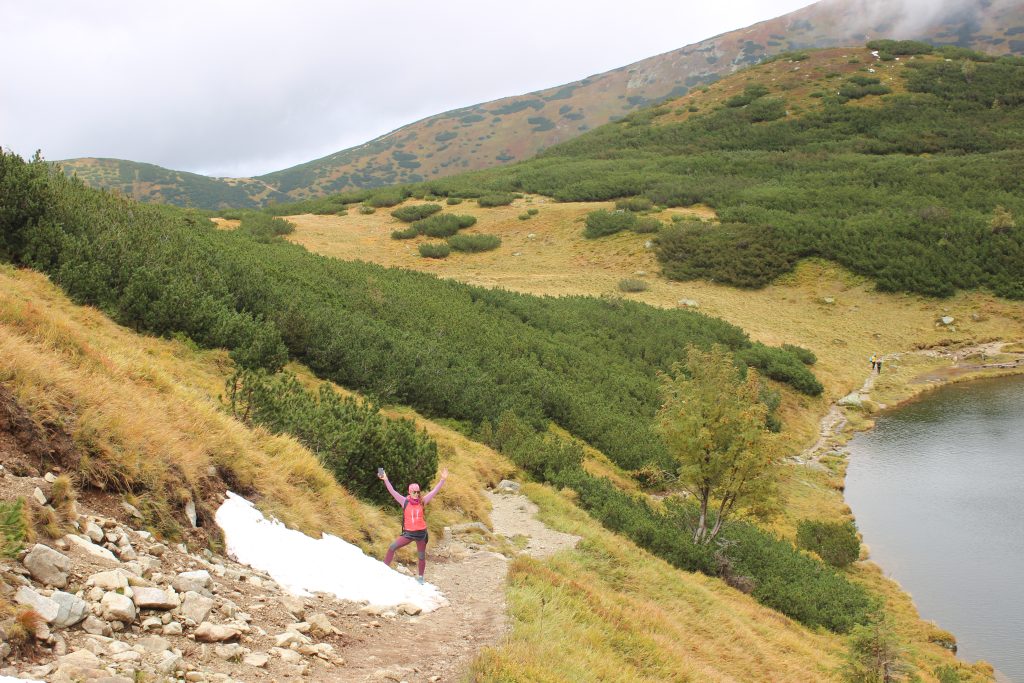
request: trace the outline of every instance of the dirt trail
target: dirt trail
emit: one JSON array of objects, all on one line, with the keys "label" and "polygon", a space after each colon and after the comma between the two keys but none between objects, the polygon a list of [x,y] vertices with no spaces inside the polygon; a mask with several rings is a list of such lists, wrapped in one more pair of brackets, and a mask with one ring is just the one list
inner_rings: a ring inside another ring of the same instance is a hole
[{"label": "dirt trail", "polygon": [[[991,363],[963,362],[964,359],[999,355],[1009,342],[990,342],[952,350],[941,348],[882,355],[883,366],[906,355],[915,354],[937,358],[950,359],[950,367],[937,369],[910,380],[912,384],[949,381],[961,375],[982,370],[998,370],[1024,366],[1024,353],[1006,353],[1010,358],[1001,362]],[[855,396],[858,401],[870,400],[870,395],[878,375],[872,371],[866,378],[861,388],[833,404],[820,422],[819,437],[815,443],[793,459],[798,463],[817,468],[824,468],[820,461],[822,456],[835,451],[838,436],[842,433],[847,423],[842,407],[845,401]]]},{"label": "dirt trail", "polygon": [[[430,614],[404,619],[381,618],[362,623],[363,633],[349,633],[351,640],[343,650],[347,663],[344,671],[345,681],[457,681],[481,648],[498,644],[509,628],[504,587],[508,560],[505,556],[487,549],[487,535],[473,534],[481,543],[461,541],[458,533],[454,539],[433,541],[428,548],[427,579],[443,591],[451,605]],[[579,538],[549,529],[535,518],[537,507],[526,497],[518,494],[486,492],[492,504],[493,540],[526,536],[525,553],[535,557],[546,557],[560,550],[574,547]]]}]

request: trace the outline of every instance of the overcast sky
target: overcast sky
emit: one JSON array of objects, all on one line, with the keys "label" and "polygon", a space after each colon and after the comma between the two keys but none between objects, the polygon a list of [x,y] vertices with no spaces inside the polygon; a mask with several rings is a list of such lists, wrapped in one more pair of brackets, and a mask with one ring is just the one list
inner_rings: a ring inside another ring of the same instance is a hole
[{"label": "overcast sky", "polygon": [[0,0],[0,145],[26,156],[40,148],[49,160],[87,156],[122,158],[210,175],[247,176],[278,170],[360,144],[408,123],[447,110],[571,82],[810,5],[809,0],[716,0],[709,2],[651,0],[568,2],[529,0],[501,3],[484,0],[357,0],[273,2],[258,0],[87,0]]}]

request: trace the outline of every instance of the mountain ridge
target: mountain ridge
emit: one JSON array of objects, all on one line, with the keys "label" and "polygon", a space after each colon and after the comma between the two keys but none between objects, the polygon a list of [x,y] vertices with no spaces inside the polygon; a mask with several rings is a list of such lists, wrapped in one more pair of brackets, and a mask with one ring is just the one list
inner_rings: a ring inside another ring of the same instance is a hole
[{"label": "mountain ridge", "polygon": [[1024,30],[1024,3],[987,1],[971,8],[948,6],[915,15],[902,6],[881,8],[865,0],[825,0],[800,10],[569,83],[442,112],[397,129],[359,145],[291,167],[252,178],[209,178],[123,160],[75,159],[59,162],[68,173],[75,173],[90,186],[115,189],[133,198],[209,209],[253,207],[350,190],[435,179],[461,172],[501,165],[530,157],[546,148],[650,104],[677,97],[772,55],[809,48],[861,44],[869,38],[891,37],[924,39],[937,44],[950,44],[996,54],[1024,54],[1024,41],[1014,37]]}]

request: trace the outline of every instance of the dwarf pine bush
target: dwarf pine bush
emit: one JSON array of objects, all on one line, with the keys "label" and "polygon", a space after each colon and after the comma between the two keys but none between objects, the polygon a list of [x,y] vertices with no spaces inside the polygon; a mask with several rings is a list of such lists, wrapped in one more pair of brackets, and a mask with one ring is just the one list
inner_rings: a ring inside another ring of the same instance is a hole
[{"label": "dwarf pine bush", "polygon": [[498,248],[501,243],[501,239],[495,235],[481,234],[458,234],[448,238],[447,243],[454,250],[462,252],[482,252],[492,250]]},{"label": "dwarf pine bush", "polygon": [[427,218],[441,211],[442,207],[438,204],[426,203],[428,204],[414,205],[401,207],[392,211],[390,215],[402,221],[409,223]]},{"label": "dwarf pine bush", "polygon": [[421,243],[418,247],[419,254],[426,258],[441,259],[446,258],[451,252],[451,247],[445,243]]}]

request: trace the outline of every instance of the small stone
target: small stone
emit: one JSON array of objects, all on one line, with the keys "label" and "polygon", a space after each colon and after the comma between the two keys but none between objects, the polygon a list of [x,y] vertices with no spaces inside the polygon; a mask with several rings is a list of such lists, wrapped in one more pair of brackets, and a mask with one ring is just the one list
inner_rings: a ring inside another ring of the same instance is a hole
[{"label": "small stone", "polygon": [[495,492],[500,493],[518,493],[521,487],[519,483],[508,479],[502,479],[495,488]]},{"label": "small stone", "polygon": [[116,592],[111,591],[105,593],[100,603],[103,608],[103,618],[112,621],[120,621],[126,623],[130,623],[134,621],[137,613],[135,605],[129,597]]},{"label": "small stone", "polygon": [[698,308],[699,304],[696,300],[690,299],[680,299],[677,303],[678,306],[684,308]]},{"label": "small stone", "polygon": [[326,615],[317,612],[308,618],[312,633],[321,637],[332,635],[339,634],[340,630],[335,627]]},{"label": "small stone", "polygon": [[246,652],[247,649],[236,643],[228,643],[230,644],[218,645],[214,648],[215,654],[222,659],[227,660],[239,660]]},{"label": "small stone", "polygon": [[153,635],[142,638],[137,641],[137,647],[141,647],[145,653],[159,653],[171,649],[171,645],[169,641],[162,637]]},{"label": "small stone", "polygon": [[82,623],[83,630],[90,634],[110,637],[112,634],[112,630],[109,624],[95,616],[88,616]]},{"label": "small stone", "polygon": [[129,575],[123,570],[119,568],[112,570],[99,572],[90,576],[86,581],[86,585],[97,587],[105,591],[123,591],[129,587]]},{"label": "small stone", "polygon": [[136,606],[141,609],[149,609],[168,610],[178,608],[181,603],[177,594],[173,589],[167,590],[151,587],[136,587],[133,591],[133,600]]},{"label": "small stone", "polygon": [[940,320],[941,324],[948,326],[953,324],[955,320],[953,316],[943,316]]},{"label": "small stone", "polygon": [[237,638],[240,634],[240,630],[234,627],[213,624],[209,622],[203,622],[197,628],[195,632],[195,637],[197,641],[204,642],[223,642]]},{"label": "small stone", "polygon": [[158,543],[149,547],[148,552],[155,557],[161,557],[167,551],[167,547],[162,544]]},{"label": "small stone", "polygon": [[197,624],[204,622],[207,618],[212,610],[215,604],[213,599],[208,598],[193,591],[185,593],[178,612],[184,617]]},{"label": "small stone", "polygon": [[274,637],[275,646],[279,648],[290,648],[293,644],[297,645],[308,644],[312,642],[310,638],[302,634],[295,631],[287,631]]},{"label": "small stone", "polygon": [[158,629],[162,629],[163,623],[159,617],[151,616],[143,620],[140,625],[143,631],[148,631]]},{"label": "small stone", "polygon": [[92,521],[87,521],[83,529],[86,536],[90,538],[94,543],[98,543],[102,541],[104,536],[102,529]]},{"label": "small stone", "polygon": [[261,668],[266,667],[269,661],[269,657],[266,653],[258,652],[254,652],[244,656],[243,663],[249,666]]},{"label": "small stone", "polygon": [[299,620],[303,620],[306,606],[304,600],[298,596],[286,595],[281,596],[280,601],[281,605],[294,617]]},{"label": "small stone", "polygon": [[166,636],[178,636],[182,634],[183,630],[182,626],[179,622],[173,621],[163,626],[162,630],[162,634]]},{"label": "small stone", "polygon": [[181,572],[172,582],[173,587],[180,593],[191,591],[199,592],[208,590],[212,584],[212,578],[209,572],[205,570]]},{"label": "small stone", "polygon": [[302,656],[297,652],[293,650],[277,647],[271,648],[271,653],[279,657],[283,662],[287,663],[296,664],[302,662]]},{"label": "small stone", "polygon": [[135,519],[142,520],[143,516],[141,512],[134,506],[127,502],[123,501],[121,504],[122,509],[123,509],[130,515]]},{"label": "small stone", "polygon": [[197,522],[198,522],[195,504],[192,500],[186,501],[185,511],[188,518],[193,528],[197,528]]},{"label": "small stone", "polygon": [[90,539],[74,534],[68,534],[65,538],[74,547],[81,550],[98,559],[108,560],[112,562],[118,562],[117,558],[108,550],[94,543]]},{"label": "small stone", "polygon": [[47,472],[43,477],[45,481],[52,484],[57,478],[55,474],[51,472]]},{"label": "small stone", "polygon": [[162,673],[167,674],[184,670],[185,665],[183,658],[178,654],[173,651],[166,651],[162,653],[161,658],[157,666],[157,670]]},{"label": "small stone", "polygon": [[35,501],[41,506],[47,505],[48,501],[47,497],[39,487],[35,487],[32,495]]},{"label": "small stone", "polygon": [[422,612],[422,608],[416,605],[409,603],[404,603],[399,605],[399,609],[407,615],[414,616],[419,614]]}]

